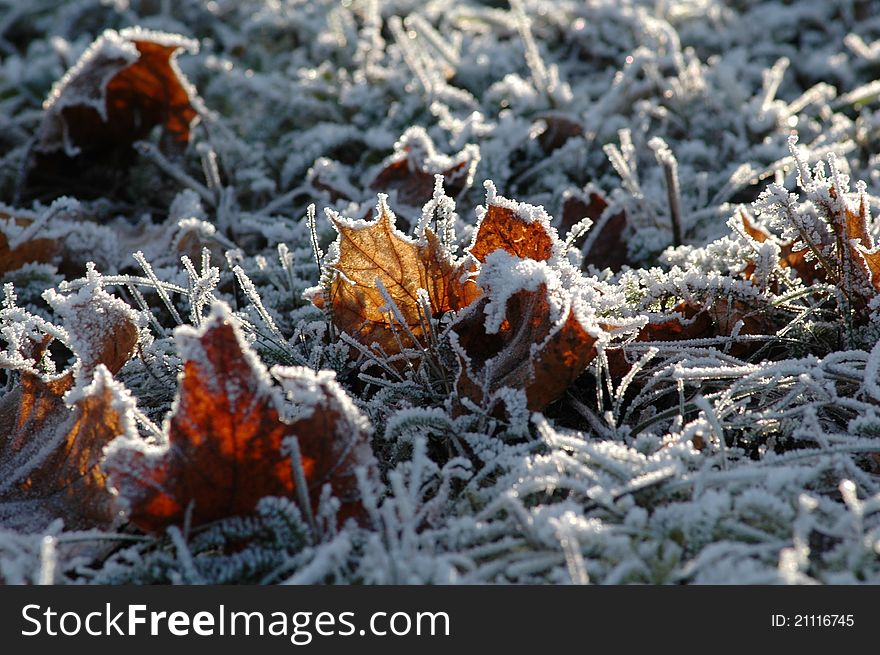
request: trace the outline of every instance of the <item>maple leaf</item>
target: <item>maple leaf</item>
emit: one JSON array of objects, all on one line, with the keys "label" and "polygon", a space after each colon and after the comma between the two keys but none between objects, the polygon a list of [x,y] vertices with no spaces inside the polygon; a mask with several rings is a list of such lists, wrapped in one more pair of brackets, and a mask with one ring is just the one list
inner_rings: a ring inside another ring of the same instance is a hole
[{"label": "maple leaf", "polygon": [[563,203],[560,229],[566,232],[585,217],[592,219],[594,223],[587,237],[588,248],[584,254],[582,269],[591,264],[600,270],[608,268],[615,272],[620,270],[623,265],[632,263],[629,258],[627,244],[623,237],[627,224],[625,211],[621,211],[609,216],[599,223],[609,205],[604,197],[594,191],[588,195],[578,192],[569,195]]},{"label": "maple leaf", "polygon": [[[768,313],[768,308],[759,303],[751,306],[741,298],[718,296],[708,303],[684,302],[678,304],[671,312],[657,316],[653,316],[637,335],[636,341],[679,341],[695,339],[708,339],[720,336],[730,336],[736,333],[742,335],[775,335],[778,328]],[[730,348],[731,355],[742,356],[755,348],[755,344],[733,344]]]},{"label": "maple leaf", "polygon": [[[541,408],[558,398],[595,356],[595,340],[601,330],[596,326],[588,328],[578,319],[572,296],[551,268],[565,265],[559,256],[563,248],[547,214],[539,207],[520,204],[498,196],[492,183],[487,183],[487,202],[466,257],[454,262],[428,229],[420,242],[410,239],[394,228],[394,217],[381,197],[376,220],[371,223],[347,221],[328,213],[340,234],[328,269],[332,271],[329,283],[308,292],[313,303],[329,312],[333,324],[365,345],[377,344],[390,355],[422,338],[425,324],[418,291],[426,290],[432,316],[451,311],[461,312],[450,327],[460,363],[459,392],[477,401],[505,386],[526,390],[530,408]],[[482,315],[507,313],[495,328],[488,328]],[[526,286],[511,293],[506,277],[522,280]],[[486,292],[471,278],[477,273],[491,285]],[[390,317],[388,297],[397,305],[396,316]],[[534,279],[553,280],[552,290]],[[558,314],[560,302],[568,308]]]},{"label": "maple leaf", "polygon": [[479,158],[479,151],[476,146],[468,145],[455,155],[450,157],[437,152],[433,142],[422,127],[412,127],[407,130],[396,144],[394,153],[383,163],[383,167],[371,183],[371,189],[388,193],[396,192],[396,201],[404,206],[420,208],[431,199],[435,184],[435,174],[443,174],[445,190],[451,197],[455,197],[471,184]]},{"label": "maple leaf", "polygon": [[121,497],[127,501],[130,520],[146,532],[158,532],[172,524],[183,524],[189,511],[192,526],[223,518],[251,513],[262,496],[292,496],[296,483],[285,440],[296,435],[313,504],[322,485],[329,482],[343,503],[342,516],[357,514],[360,508],[354,483],[354,466],[363,465],[370,469],[375,465],[368,445],[366,423],[329,374],[315,374],[304,369],[280,369],[277,373],[288,390],[298,390],[300,410],[288,423],[282,419],[267,372],[252,349],[247,345],[227,306],[217,302],[199,330],[183,325],[174,334],[184,365],[172,416],[167,422],[165,443],[156,446],[129,434],[110,445],[103,467]]},{"label": "maple leaf", "polygon": [[[54,328],[8,304],[3,317],[15,322],[4,329],[4,335],[13,342],[14,353],[0,356],[0,367],[18,369],[20,377],[19,384],[0,401],[0,519],[12,522],[46,522],[53,517],[63,516],[69,528],[111,524],[115,514],[113,498],[105,486],[105,477],[99,469],[104,447],[125,430],[130,421],[132,404],[124,388],[111,378],[132,354],[138,338],[137,316],[126,304],[103,291],[96,277],[77,293],[67,297],[49,293],[47,299],[64,321],[64,329]],[[45,376],[36,371],[35,364],[44,357],[52,337],[48,333],[35,341],[29,334],[41,326],[63,337],[78,359],[69,369],[59,375]],[[70,334],[83,334],[78,338],[70,338]]]},{"label": "maple leaf", "polygon": [[223,261],[225,252],[223,245],[218,239],[216,228],[212,223],[195,218],[187,218],[179,221],[174,225],[171,235],[171,248],[177,260],[182,255],[188,256],[192,262],[197,262],[201,260],[203,250],[207,248],[213,261]]},{"label": "maple leaf", "polygon": [[596,356],[595,344],[600,330],[596,327],[588,328],[578,317],[580,313],[575,297],[561,286],[556,274],[546,263],[516,257],[502,249],[487,255],[477,282],[485,289],[485,294],[460,314],[451,326],[450,339],[461,364],[456,386],[459,394],[480,403],[503,387],[525,390],[528,408],[538,412],[560,397]]},{"label": "maple leaf", "polygon": [[198,115],[194,105],[195,91],[180,71],[174,59],[181,50],[196,51],[196,43],[180,36],[132,28],[120,31],[106,30],[86,51],[79,60],[53,88],[44,104],[45,112],[28,167],[24,186],[33,195],[43,192],[61,195],[63,189],[75,189],[78,195],[104,195],[107,189],[106,178],[113,178],[133,160],[135,153],[131,146],[136,141],[146,138],[154,127],[162,126],[160,145],[165,151],[181,151],[189,142],[191,125]]},{"label": "maple leaf", "polygon": [[[861,295],[861,303],[866,304],[880,291],[880,246],[876,245],[870,231],[871,216],[864,187],[860,187],[858,211],[854,211],[844,197],[838,198],[840,194],[832,184],[829,189],[830,198],[837,201],[837,206],[825,209],[829,214],[829,221],[837,241],[836,247],[839,264],[838,276],[845,286],[852,286],[855,294]],[[847,280],[851,275],[855,280]]]},{"label": "maple leaf", "polygon": [[[368,347],[375,343],[390,354],[399,352],[401,348],[414,346],[410,333],[417,339],[423,338],[426,320],[418,298],[418,289],[426,290],[431,311],[435,316],[467,306],[479,292],[474,282],[466,278],[467,270],[453,260],[430,229],[426,229],[423,239],[413,240],[395,228],[395,216],[388,207],[384,196],[380,195],[374,222],[352,221],[328,212],[328,216],[339,234],[335,245],[336,253],[326,265],[331,278],[326,285],[308,290],[307,295],[316,306],[327,309],[334,325]],[[380,288],[381,283],[398,310],[394,317]]]},{"label": "maple leaf", "polygon": [[468,249],[469,254],[482,264],[492,252],[500,249],[515,257],[526,258],[538,261],[548,261],[557,251],[560,243],[555,229],[550,226],[549,216],[540,208],[514,202],[498,195],[493,184],[486,182],[487,206],[480,220],[472,242]]},{"label": "maple leaf", "polygon": [[703,311],[702,307],[686,302],[682,302],[675,306],[670,312],[659,315],[650,316],[648,322],[639,332],[636,338],[637,341],[677,341],[706,338],[716,336],[712,319],[708,312]]},{"label": "maple leaf", "polygon": [[0,486],[0,520],[14,524],[26,519],[26,527],[34,528],[33,521],[47,522],[54,517],[64,517],[66,527],[74,529],[113,524],[117,512],[114,499],[106,489],[106,477],[99,468],[105,446],[128,429],[133,403],[124,387],[115,381],[106,367],[99,364],[91,383],[80,389],[70,390],[71,375],[47,381],[29,372],[23,373],[20,386],[0,401],[0,429],[10,436],[0,451],[0,467],[5,476]]},{"label": "maple leaf", "polygon": [[[634,340],[640,342],[670,342],[733,336],[733,335],[774,337],[785,322],[777,319],[771,306],[760,302],[749,303],[741,298],[719,296],[704,304],[695,301],[679,303],[668,312],[649,315],[647,323],[640,329]],[[618,380],[624,377],[631,367],[631,362],[626,358],[625,348],[614,348],[607,352],[609,371],[612,379]],[[753,354],[765,346],[762,341],[733,342],[726,346],[726,351],[735,357],[744,358]]]},{"label": "maple leaf", "polygon": [[12,208],[0,204],[0,276],[17,270],[28,264],[50,264],[65,277],[78,278],[82,276],[88,262],[97,262],[104,268],[117,268],[119,254],[117,233],[114,227],[99,224],[94,221],[95,213],[71,198],[63,197],[55,200],[48,206],[35,211]]},{"label": "maple leaf", "polygon": [[282,418],[287,424],[287,434],[297,436],[311,499],[316,507],[322,487],[329,483],[335,496],[341,503],[339,518],[350,517],[360,518],[364,511],[355,471],[359,467],[364,467],[369,475],[376,475],[376,463],[368,438],[370,430],[369,422],[356,407],[337,381],[332,371],[315,371],[304,367],[274,366],[270,371],[285,393],[286,401],[282,409]]}]

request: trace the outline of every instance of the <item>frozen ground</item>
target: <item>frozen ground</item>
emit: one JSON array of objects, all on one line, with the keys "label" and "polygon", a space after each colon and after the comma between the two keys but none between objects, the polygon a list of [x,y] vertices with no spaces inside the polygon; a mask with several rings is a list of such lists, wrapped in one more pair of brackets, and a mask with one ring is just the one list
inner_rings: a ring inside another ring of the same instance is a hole
[{"label": "frozen ground", "polygon": [[[233,0],[0,0],[0,202],[0,217],[25,216],[31,228],[3,221],[6,247],[42,237],[57,245],[46,262],[3,266],[1,426],[11,429],[22,378],[35,363],[20,351],[25,338],[47,330],[86,363],[102,338],[74,309],[80,297],[137,324],[136,356],[100,381],[132,416],[126,438],[162,445],[183,359],[200,360],[192,337],[231,306],[262,389],[297,403],[318,384],[265,371],[275,365],[335,371],[346,419],[368,434],[376,471],[359,476],[360,521],[333,519],[339,503],[325,497],[312,521],[306,500],[266,498],[255,515],[143,534],[122,513],[102,522],[74,521],[64,503],[30,501],[19,446],[0,443],[0,580],[10,583],[233,582],[372,583],[880,583],[880,263],[872,250],[880,235],[880,138],[880,2],[873,0],[611,0],[561,1]],[[546,263],[490,254],[480,279],[493,296],[486,306],[486,333],[501,330],[509,296],[549,285],[551,318],[571,302],[580,323],[601,336],[597,356],[557,400],[537,410],[522,388],[495,388],[479,402],[459,400],[452,312],[433,318],[431,347],[402,366],[342,337],[304,292],[321,282],[314,252],[322,253],[326,287],[337,234],[323,210],[363,220],[385,191],[400,229],[416,236],[432,220],[448,252],[463,255],[495,190],[532,221],[549,221],[560,237]],[[200,119],[184,152],[163,155],[154,129],[112,183],[58,179],[58,185],[25,185],[33,140],[45,124],[44,99],[103,30],[133,27],[186,36],[177,63],[194,88]],[[585,235],[578,224],[593,193],[604,199]],[[69,405],[95,391],[78,373]],[[34,471],[55,461],[40,450],[25,460]],[[433,173],[445,173],[445,192],[433,189]],[[70,351],[52,352],[61,371]],[[118,307],[105,291],[132,306]]]}]

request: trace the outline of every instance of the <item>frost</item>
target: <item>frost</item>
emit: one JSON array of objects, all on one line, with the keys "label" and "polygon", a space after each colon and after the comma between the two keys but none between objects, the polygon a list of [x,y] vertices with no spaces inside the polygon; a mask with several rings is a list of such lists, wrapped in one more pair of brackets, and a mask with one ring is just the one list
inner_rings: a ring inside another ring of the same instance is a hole
[{"label": "frost", "polygon": [[497,250],[488,256],[481,268],[477,280],[479,285],[488,289],[489,301],[484,307],[486,332],[490,334],[497,333],[505,318],[507,302],[514,295],[520,291],[536,292],[542,286],[547,286],[551,312],[550,318],[554,324],[560,320],[566,307],[556,292],[560,285],[558,274],[545,263],[529,259],[521,259],[509,254],[503,250]]}]

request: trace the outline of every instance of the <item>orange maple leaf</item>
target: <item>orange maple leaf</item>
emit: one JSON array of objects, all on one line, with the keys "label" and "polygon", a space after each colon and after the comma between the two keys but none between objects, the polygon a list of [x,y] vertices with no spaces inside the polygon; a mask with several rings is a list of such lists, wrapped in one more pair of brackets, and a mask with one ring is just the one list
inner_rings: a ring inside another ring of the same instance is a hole
[{"label": "orange maple leaf", "polygon": [[556,231],[549,224],[549,217],[541,211],[530,215],[523,211],[523,207],[496,195],[494,186],[487,185],[488,193],[487,207],[480,221],[468,252],[479,262],[484,262],[489,254],[500,249],[513,256],[541,261],[547,261],[552,257],[559,243]]},{"label": "orange maple leaf", "polygon": [[39,342],[22,335],[17,357],[0,357],[0,367],[20,370],[19,384],[0,401],[0,519],[15,523],[63,517],[70,528],[112,524],[115,514],[114,500],[105,487],[105,477],[99,468],[104,447],[125,430],[131,407],[127,392],[112,377],[133,353],[138,337],[135,315],[125,303],[110,296],[94,283],[70,297],[50,296],[50,301],[64,320],[65,330],[57,330],[58,334],[85,332],[85,338],[67,340],[67,345],[77,357],[73,366],[61,374],[47,377],[40,374],[31,363],[42,359],[51,340],[47,334]]},{"label": "orange maple leaf", "polygon": [[[488,401],[495,392],[504,387],[525,390],[528,408],[537,412],[559,398],[596,356],[595,344],[600,331],[597,325],[589,330],[578,317],[579,312],[575,298],[556,281],[551,288],[546,281],[554,281],[553,271],[544,263],[515,257],[504,251],[497,251],[486,258],[478,281],[485,289],[485,294],[460,314],[451,326],[450,339],[459,359],[460,369],[457,381],[458,393],[476,402]],[[511,294],[497,288],[518,278],[524,279]]]},{"label": "orange maple leaf", "polygon": [[[816,259],[808,261],[806,256],[809,251],[808,247],[798,250],[794,250],[794,241],[783,243],[778,243],[780,249],[779,262],[780,267],[793,269],[800,279],[807,285],[817,282],[824,282],[828,276],[824,268],[817,266]],[[765,243],[768,239],[772,239],[771,235],[761,227],[755,224],[746,210],[742,209],[738,212],[744,232],[758,243]],[[754,271],[755,263],[750,263],[742,274],[746,279],[750,279]]]},{"label": "orange maple leaf", "polygon": [[[419,340],[424,336],[426,320],[418,295],[419,288],[426,290],[431,312],[436,316],[467,306],[480,292],[461,264],[454,261],[430,229],[426,229],[422,240],[413,240],[395,228],[395,215],[386,204],[384,196],[380,197],[374,222],[350,221],[333,214],[330,219],[338,233],[336,256],[327,265],[330,275],[329,284],[308,290],[308,296],[316,306],[327,309],[334,325],[368,347],[376,343],[388,354],[399,353],[402,347],[414,347],[412,336]],[[387,298],[392,299],[398,312],[390,307]]]},{"label": "orange maple leaf", "polygon": [[160,445],[152,445],[132,434],[111,443],[103,467],[121,497],[127,501],[130,520],[145,531],[158,532],[170,525],[184,523],[188,512],[193,526],[227,517],[252,513],[259,499],[268,495],[292,497],[296,484],[290,457],[284,440],[297,436],[312,503],[316,504],[322,484],[329,483],[343,504],[341,516],[357,515],[360,510],[353,469],[360,464],[370,469],[374,466],[364,421],[332,378],[301,369],[279,369],[278,374],[287,389],[300,389],[299,413],[288,422],[282,420],[267,372],[245,340],[226,306],[218,302],[200,329],[180,327],[174,336],[185,361],[174,411],[166,426],[167,441]]},{"label": "orange maple leaf", "polygon": [[136,141],[146,138],[157,124],[162,127],[161,145],[164,150],[181,151],[189,142],[191,125],[199,114],[194,106],[195,91],[178,68],[175,59],[180,50],[196,50],[196,43],[182,37],[132,28],[118,32],[108,30],[92,44],[79,60],[53,88],[45,104],[45,112],[27,169],[25,188],[36,194],[43,192],[61,195],[64,189],[75,189],[79,194],[104,194],[107,190],[94,168],[101,168],[100,175],[111,177],[132,163],[135,153],[131,146]]},{"label": "orange maple leaf", "polygon": [[46,381],[31,373],[23,372],[20,386],[0,401],[0,429],[10,436],[0,452],[0,469],[6,474],[0,488],[0,520],[15,525],[35,526],[32,522],[47,522],[51,518],[61,517],[70,529],[112,525],[117,512],[114,498],[106,489],[106,477],[99,468],[105,446],[126,430],[125,422],[130,420],[131,401],[125,388],[115,381],[106,367],[98,365],[91,383],[70,393],[71,376],[66,375],[59,379]]},{"label": "orange maple leaf", "polygon": [[[550,268],[563,265],[563,246],[543,209],[516,203],[497,195],[493,185],[487,184],[487,203],[466,256],[455,262],[429,230],[422,241],[413,240],[394,229],[394,217],[381,197],[375,222],[353,222],[330,216],[339,234],[335,247],[337,251],[329,266],[330,282],[311,290],[312,303],[327,310],[334,325],[367,346],[377,344],[391,356],[421,339],[425,330],[425,315],[419,301],[419,289],[426,290],[432,316],[448,312],[460,312],[449,328],[459,357],[458,392],[479,402],[502,387],[525,389],[531,409],[542,408],[559,397],[596,355],[595,342],[601,328],[585,326],[578,317],[571,292],[562,288],[560,279],[551,291],[543,284],[503,295],[492,282],[485,291],[472,279],[493,261],[492,279],[499,281],[524,261],[539,266],[549,279],[557,275]],[[500,304],[506,317],[493,330],[486,329],[484,313],[497,310]],[[389,298],[397,307],[396,313],[389,310]],[[560,302],[567,308],[558,313]]]},{"label": "orange maple leaf", "polygon": [[[866,195],[863,188],[859,193],[859,203],[858,210],[854,211],[844,198],[840,199],[844,212],[832,216],[831,226],[836,238],[839,263],[838,275],[849,287],[848,275],[854,275],[855,292],[861,296],[861,303],[867,304],[880,290],[880,244],[875,244],[869,228],[871,218]],[[839,194],[835,187],[831,185],[830,190],[831,199],[837,199]]]},{"label": "orange maple leaf", "polygon": [[[450,327],[452,344],[458,355],[460,367],[457,382],[458,393],[480,403],[503,387],[524,389],[529,409],[540,410],[559,398],[596,356],[595,345],[601,329],[598,325],[588,327],[577,317],[580,313],[574,295],[563,286],[553,269],[564,266],[563,245],[543,208],[516,203],[497,195],[493,184],[487,183],[487,206],[468,251],[481,266],[477,283],[484,288],[484,295],[461,312]],[[511,293],[510,283],[524,285]],[[546,282],[554,281],[551,289]]]}]

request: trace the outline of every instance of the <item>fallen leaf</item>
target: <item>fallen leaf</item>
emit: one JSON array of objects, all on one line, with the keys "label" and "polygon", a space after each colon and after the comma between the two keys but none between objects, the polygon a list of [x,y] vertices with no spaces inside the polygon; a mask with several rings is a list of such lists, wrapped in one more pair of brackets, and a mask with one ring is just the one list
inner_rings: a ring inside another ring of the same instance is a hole
[{"label": "fallen leaf", "polygon": [[543,127],[537,135],[538,141],[544,153],[548,154],[561,147],[571,138],[584,135],[584,126],[577,120],[571,116],[560,113],[545,113],[536,117],[543,123]]},{"label": "fallen leaf", "polygon": [[[870,228],[871,218],[866,195],[862,189],[859,193],[859,203],[858,210],[854,211],[844,197],[842,201],[843,212],[831,212],[830,224],[837,240],[837,255],[840,269],[838,274],[844,287],[852,286],[852,290],[860,299],[861,304],[867,306],[880,290],[880,245],[875,244]],[[838,193],[834,186],[830,186],[831,199],[837,199]],[[850,280],[845,279],[851,275],[856,279]]]},{"label": "fallen leaf", "polygon": [[[742,299],[719,296],[707,305],[682,301],[667,313],[649,315],[649,320],[640,330],[634,340],[638,342],[673,342],[733,336],[774,336],[785,323],[782,319],[776,320],[772,307],[758,303],[752,306]],[[613,379],[620,380],[630,370],[632,363],[626,356],[625,347],[608,350],[609,373]],[[725,351],[736,357],[743,358],[750,356],[766,344],[762,340],[731,343]]]},{"label": "fallen leaf", "polygon": [[497,195],[494,186],[487,182],[487,205],[468,251],[477,261],[484,262],[491,253],[500,249],[516,257],[532,259],[538,261],[547,261],[552,257],[559,241],[555,230],[550,225],[549,216],[540,208],[513,202]]},{"label": "fallen leaf", "polygon": [[53,88],[44,104],[45,112],[29,162],[24,186],[30,196],[48,192],[58,196],[72,188],[80,195],[105,195],[108,180],[113,180],[134,160],[133,142],[146,138],[154,127],[161,126],[160,147],[167,152],[180,152],[190,140],[190,127],[198,114],[193,104],[195,93],[174,60],[181,50],[196,51],[196,43],[181,36],[130,28],[119,32],[108,30],[91,45],[78,61]]},{"label": "fallen leaf", "polygon": [[18,244],[15,239],[26,228],[32,224],[36,216],[33,212],[22,212],[0,205],[0,275],[16,270],[28,263],[50,263],[58,252],[60,244],[53,239],[36,237],[26,239]]},{"label": "fallen leaf", "polygon": [[632,264],[628,255],[628,246],[623,236],[627,224],[625,211],[620,211],[599,222],[609,204],[599,193],[592,192],[588,195],[581,193],[573,193],[566,198],[563,205],[560,227],[561,232],[567,232],[576,224],[585,217],[592,219],[594,223],[587,234],[582,269],[591,264],[600,270],[608,268],[615,272],[619,271],[623,266]]},{"label": "fallen leaf", "polygon": [[357,467],[363,467],[369,476],[376,474],[376,463],[369,441],[370,425],[338,383],[332,371],[316,372],[308,368],[276,366],[271,369],[272,376],[278,381],[286,396],[282,418],[287,424],[287,434],[298,437],[310,496],[316,509],[322,487],[327,484],[331,486],[333,494],[341,503],[339,519],[363,517],[364,510],[356,475]]},{"label": "fallen leaf", "polygon": [[681,302],[668,313],[650,316],[645,326],[640,330],[636,340],[641,341],[677,341],[715,337],[712,319],[702,307],[686,302]]},{"label": "fallen leaf", "polygon": [[171,235],[171,247],[177,258],[183,255],[188,256],[193,263],[201,261],[203,249],[207,248],[213,262],[223,262],[226,250],[218,239],[216,228],[212,223],[196,218],[186,218],[177,222]]},{"label": "fallen leaf", "polygon": [[116,230],[106,225],[98,224],[93,213],[71,198],[62,197],[37,211],[15,209],[0,205],[0,276],[17,270],[28,264],[52,264],[64,277],[77,278],[82,276],[89,262],[96,262],[103,268],[116,268],[118,264],[119,250]]},{"label": "fallen leaf", "polygon": [[[451,327],[451,342],[461,364],[456,386],[460,395],[479,403],[487,400],[497,391],[505,387],[525,390],[529,410],[539,411],[562,396],[565,391],[584,370],[596,355],[596,336],[580,322],[572,296],[560,287],[551,269],[544,263],[516,258],[503,250],[488,256],[477,282],[485,288],[485,294],[461,313]],[[519,287],[515,292],[507,293],[513,285]],[[509,284],[507,292],[500,288]]]},{"label": "fallen leaf", "polygon": [[[815,259],[807,260],[807,255],[809,248],[794,250],[794,242],[777,242],[780,248],[779,265],[783,268],[791,268],[805,284],[809,285],[815,282],[824,282],[827,278],[827,273],[824,268],[818,266]],[[763,243],[770,239],[775,240],[770,233],[755,224],[746,210],[742,208],[738,214],[745,232],[758,243]],[[750,279],[754,271],[754,264],[750,263],[742,274],[746,279]]]},{"label": "fallen leaf", "polygon": [[473,177],[479,158],[479,151],[476,146],[468,145],[455,155],[450,157],[437,152],[433,142],[422,127],[414,127],[407,130],[395,145],[395,151],[383,164],[382,168],[369,186],[374,190],[391,194],[396,192],[396,202],[409,207],[420,208],[432,198],[436,174],[443,175],[445,192],[454,198],[472,183]]},{"label": "fallen leaf", "polygon": [[[595,336],[576,318],[571,295],[551,271],[550,261],[561,253],[562,245],[543,208],[516,203],[497,195],[494,186],[487,184],[487,203],[466,256],[455,262],[429,230],[421,241],[410,239],[394,228],[394,217],[381,197],[376,220],[370,223],[349,221],[330,215],[339,234],[328,270],[332,271],[329,282],[308,292],[313,303],[327,311],[334,325],[367,346],[377,344],[390,356],[424,338],[424,318],[418,299],[418,289],[425,289],[433,316],[453,311],[459,312],[451,327],[459,354],[459,392],[477,401],[505,386],[526,390],[531,409],[543,407],[559,397],[595,355]],[[529,277],[528,267],[539,266],[542,275],[555,280],[552,292]],[[501,311],[506,316],[494,329],[486,327],[485,313]],[[523,277],[525,287],[509,294],[507,275]],[[473,279],[479,271],[480,279],[495,279],[486,293]],[[397,316],[392,318],[382,286],[397,306]],[[560,314],[555,313],[560,302],[568,308]],[[522,263],[523,271],[515,272]]]},{"label": "fallen leaf", "polygon": [[300,414],[283,422],[267,372],[245,340],[227,306],[217,303],[201,328],[180,327],[174,334],[184,363],[173,413],[167,424],[166,442],[155,446],[131,434],[113,442],[108,449],[103,468],[126,503],[131,521],[146,532],[158,532],[170,525],[184,523],[188,516],[193,527],[227,517],[252,513],[258,501],[267,495],[292,497],[296,483],[285,439],[297,436],[312,503],[317,503],[321,486],[328,482],[343,503],[342,517],[360,512],[353,471],[356,465],[374,466],[367,440],[366,422],[330,376],[300,369],[279,369],[278,374],[288,391],[298,389],[291,401],[301,403]]},{"label": "fallen leaf", "polygon": [[[31,528],[47,523],[52,518],[63,517],[69,529],[110,525],[115,517],[114,500],[105,487],[105,477],[98,467],[105,445],[125,431],[132,405],[126,390],[111,377],[131,356],[138,338],[135,315],[125,303],[112,297],[94,281],[79,292],[66,297],[49,295],[49,301],[64,320],[64,329],[55,332],[69,336],[66,343],[77,358],[69,369],[58,375],[43,376],[35,367],[45,354],[51,339],[47,334],[37,342],[24,335],[41,321],[25,317],[5,333],[10,336],[17,330],[18,357],[0,357],[0,367],[18,369],[20,383],[0,401],[0,464],[0,520],[17,523],[23,521]],[[16,308],[6,308],[5,313],[22,312]],[[70,339],[69,334],[82,334],[79,338]]]},{"label": "fallen leaf", "polygon": [[130,408],[133,404],[123,386],[115,381],[105,366],[99,365],[90,384],[71,392],[72,375],[46,381],[28,371],[22,374],[19,387],[0,401],[0,426],[8,436],[6,445],[0,451],[0,470],[4,471],[4,479],[0,486],[0,519],[5,523],[32,529],[46,524],[53,518],[63,518],[68,530],[112,525],[117,512],[114,499],[105,487],[106,477],[99,468],[105,446],[126,430],[125,421],[130,421]]},{"label": "fallen leaf", "polygon": [[[395,228],[395,216],[387,206],[384,197],[380,197],[374,222],[350,221],[333,214],[330,219],[338,233],[336,245],[337,255],[326,264],[331,276],[327,285],[310,289],[307,294],[315,305],[327,309],[334,325],[368,347],[376,343],[389,354],[400,352],[401,348],[414,346],[407,330],[419,341],[424,335],[425,319],[418,298],[418,289],[426,290],[431,311],[435,316],[467,306],[479,292],[473,281],[467,279],[467,271],[448,254],[430,229],[426,229],[424,237],[418,241],[410,238]],[[399,316],[392,317],[392,311],[379,288],[380,282],[396,305]]]}]

